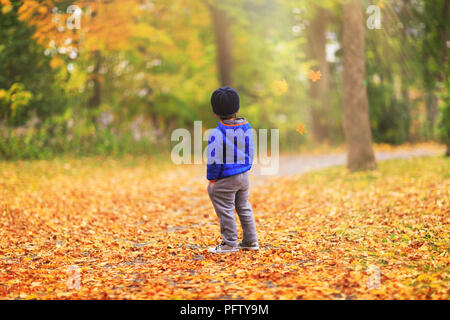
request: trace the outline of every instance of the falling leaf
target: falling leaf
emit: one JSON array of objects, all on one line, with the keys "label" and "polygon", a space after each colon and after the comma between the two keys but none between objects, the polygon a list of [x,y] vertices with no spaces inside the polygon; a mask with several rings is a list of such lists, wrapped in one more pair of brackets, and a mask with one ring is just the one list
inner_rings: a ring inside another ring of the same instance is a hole
[{"label": "falling leaf", "polygon": [[311,82],[317,82],[315,81],[321,80],[321,72],[320,70],[316,72],[312,71],[314,70],[309,70],[308,75],[307,73],[307,78],[311,80],[313,81]]},{"label": "falling leaf", "polygon": [[308,132],[303,124],[299,124],[296,129],[297,132],[301,135],[303,135]]},{"label": "falling leaf", "polygon": [[279,94],[283,94],[287,92],[288,90],[288,85],[286,81],[286,80],[282,79],[284,80],[278,80],[274,82],[274,88],[275,92]]}]

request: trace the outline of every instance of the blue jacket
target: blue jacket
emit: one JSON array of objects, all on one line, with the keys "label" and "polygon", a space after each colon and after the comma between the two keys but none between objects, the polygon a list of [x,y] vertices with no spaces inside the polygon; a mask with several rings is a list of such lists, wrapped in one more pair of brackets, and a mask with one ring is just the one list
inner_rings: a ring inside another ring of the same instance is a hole
[{"label": "blue jacket", "polygon": [[207,150],[208,154],[207,175],[207,180],[216,180],[235,175],[251,170],[254,155],[253,132],[249,123],[243,118],[238,118],[234,120],[225,120],[218,123],[218,127],[213,129],[209,137]]}]

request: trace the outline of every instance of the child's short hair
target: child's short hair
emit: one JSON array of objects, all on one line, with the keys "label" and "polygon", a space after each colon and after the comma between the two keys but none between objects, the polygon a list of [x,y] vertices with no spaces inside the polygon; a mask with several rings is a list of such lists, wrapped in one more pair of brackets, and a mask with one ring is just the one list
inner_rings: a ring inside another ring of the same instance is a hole
[{"label": "child's short hair", "polygon": [[228,120],[233,118],[236,117],[237,113],[234,114],[226,116],[219,115],[219,117],[222,121],[224,120]]}]

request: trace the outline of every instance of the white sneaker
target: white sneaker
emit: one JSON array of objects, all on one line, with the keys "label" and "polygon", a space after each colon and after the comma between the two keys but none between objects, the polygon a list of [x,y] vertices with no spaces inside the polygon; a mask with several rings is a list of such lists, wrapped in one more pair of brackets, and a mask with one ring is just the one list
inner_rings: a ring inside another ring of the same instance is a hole
[{"label": "white sneaker", "polygon": [[245,250],[259,250],[259,246],[258,242],[248,243],[249,244],[245,243],[241,242],[240,244],[239,242],[239,248]]},{"label": "white sneaker", "polygon": [[210,247],[209,252],[214,253],[230,253],[239,251],[239,247],[233,247],[226,244],[222,242],[221,244],[213,248],[211,248]]}]

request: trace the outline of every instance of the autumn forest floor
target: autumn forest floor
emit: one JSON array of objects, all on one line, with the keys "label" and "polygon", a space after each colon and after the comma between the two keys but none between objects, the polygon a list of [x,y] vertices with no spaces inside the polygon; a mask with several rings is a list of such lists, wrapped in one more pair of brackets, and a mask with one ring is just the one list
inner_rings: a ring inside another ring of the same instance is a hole
[{"label": "autumn forest floor", "polygon": [[220,241],[218,221],[207,195],[204,168],[155,165],[148,161],[99,159],[60,161],[0,162],[0,299],[427,299],[449,299],[450,201],[450,160],[439,155],[378,162],[378,171],[351,174],[341,166],[306,173],[293,171],[289,174],[262,180],[255,174],[250,199],[254,209],[261,249],[257,252],[242,251],[235,254],[214,255],[206,251]]}]

